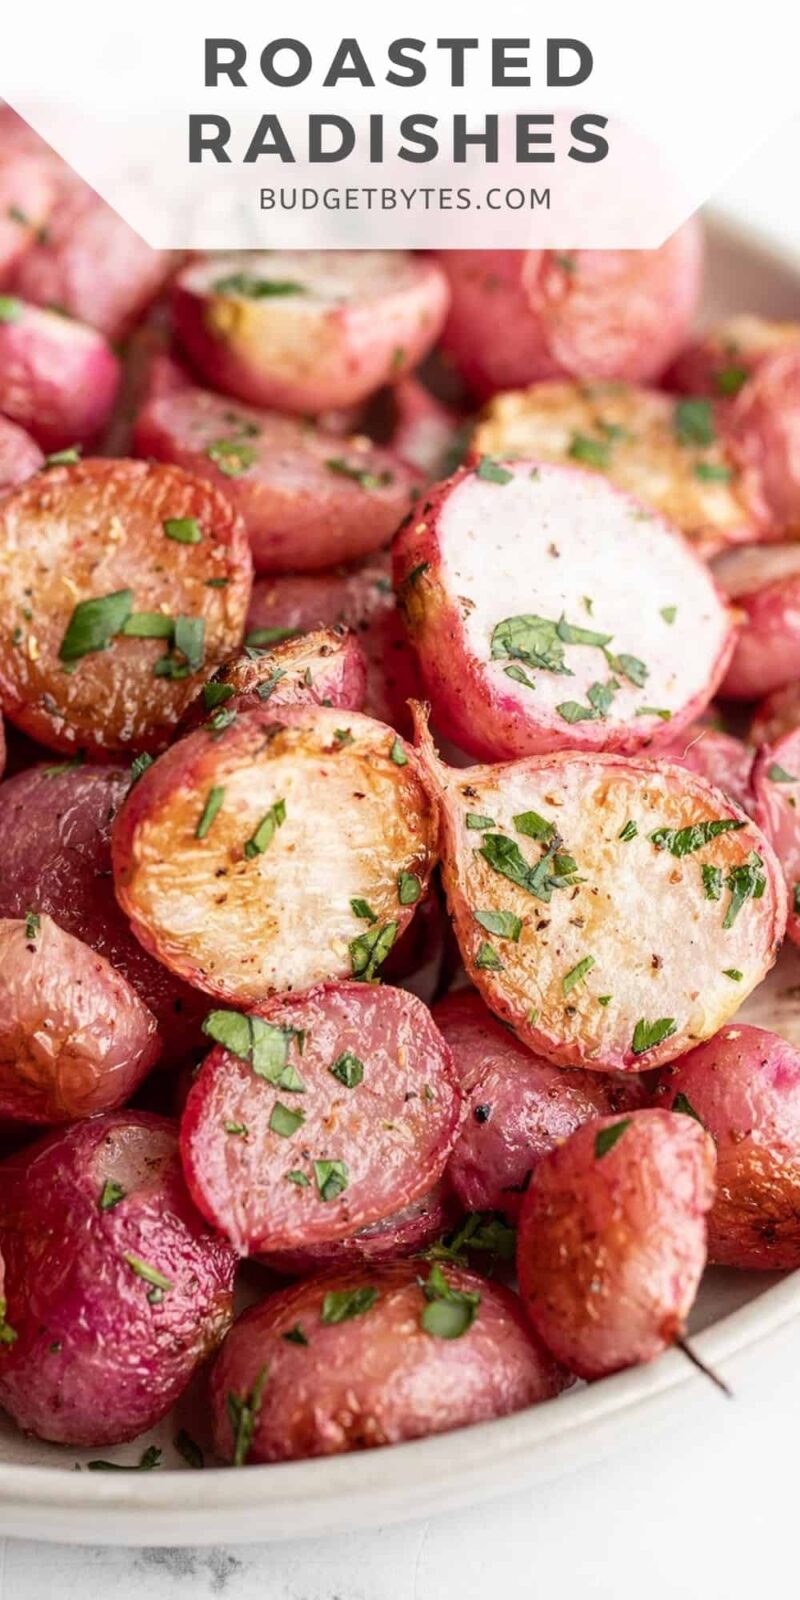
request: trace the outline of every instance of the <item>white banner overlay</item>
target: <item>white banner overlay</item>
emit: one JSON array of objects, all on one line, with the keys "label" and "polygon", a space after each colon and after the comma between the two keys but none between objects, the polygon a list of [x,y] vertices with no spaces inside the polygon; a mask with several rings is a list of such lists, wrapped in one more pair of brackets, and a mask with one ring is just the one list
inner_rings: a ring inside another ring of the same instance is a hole
[{"label": "white banner overlay", "polygon": [[800,8],[763,0],[755,11],[710,0],[644,6],[640,0],[574,0],[568,5],[442,0],[376,6],[373,0],[353,0],[343,8],[303,0],[283,9],[254,0],[192,0],[190,5],[141,0],[125,10],[95,0],[32,2],[7,9],[0,66],[0,93],[154,246],[184,248],[654,247],[662,242],[753,150],[796,112]]}]

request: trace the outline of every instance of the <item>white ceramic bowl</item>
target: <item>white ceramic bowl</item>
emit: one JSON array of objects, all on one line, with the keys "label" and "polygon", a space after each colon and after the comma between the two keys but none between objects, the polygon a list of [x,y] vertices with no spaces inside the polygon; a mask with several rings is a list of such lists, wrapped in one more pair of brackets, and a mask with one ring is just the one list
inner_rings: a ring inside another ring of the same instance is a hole
[{"label": "white ceramic bowl", "polygon": [[[185,1414],[192,1433],[203,1433],[190,1404],[134,1445],[107,1451],[75,1451],[23,1437],[7,1422],[0,1422],[0,1534],[80,1543],[139,1545],[195,1545],[308,1537],[427,1516],[542,1481],[602,1455],[628,1431],[669,1408],[677,1386],[700,1380],[682,1353],[671,1352],[652,1365],[568,1392],[557,1400],[504,1419],[394,1448],[286,1465],[196,1471],[187,1467],[175,1451],[173,1437]],[[692,1321],[693,1346],[704,1361],[721,1370],[731,1356],[761,1341],[800,1312],[800,1272],[783,1278],[718,1271],[707,1273]],[[744,309],[787,318],[800,316],[800,263],[718,218],[710,219],[706,314]],[[800,1046],[800,953],[791,950],[741,1013],[751,1021],[772,1027]],[[135,1463],[149,1442],[162,1446],[165,1464],[154,1472],[76,1472],[75,1465],[98,1455],[122,1463]]]}]

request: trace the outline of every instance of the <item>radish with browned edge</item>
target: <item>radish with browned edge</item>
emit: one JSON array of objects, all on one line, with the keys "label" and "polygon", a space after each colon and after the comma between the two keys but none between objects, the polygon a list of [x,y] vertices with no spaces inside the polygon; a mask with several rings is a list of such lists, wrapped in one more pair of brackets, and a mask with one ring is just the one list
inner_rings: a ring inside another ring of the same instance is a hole
[{"label": "radish with browned edge", "polygon": [[221,492],[177,467],[100,459],[55,467],[31,480],[0,501],[0,701],[11,722],[55,750],[100,753],[151,751],[163,747],[206,675],[240,644],[250,591],[252,562],[241,522]]},{"label": "radish with browned edge", "polygon": [[251,251],[190,262],[178,275],[173,286],[173,311],[178,337],[203,377],[213,388],[257,405],[306,414],[352,405],[415,368],[432,347],[441,330],[450,298],[445,273],[434,261],[402,251]]},{"label": "radish with browned edge", "polygon": [[147,770],[130,792],[114,824],[113,859],[117,897],[143,946],[177,974],[211,994],[248,1005],[273,994],[345,977],[373,978],[425,894],[436,851],[438,813],[423,783],[418,756],[393,730],[358,713],[311,706],[271,710],[269,704],[244,713],[225,727],[203,727],[181,740]]},{"label": "radish with browned edge", "polygon": [[181,735],[217,716],[216,727],[227,724],[235,714],[262,706],[269,700],[273,710],[281,706],[317,704],[355,710],[362,709],[366,688],[367,661],[356,636],[341,625],[279,640],[272,648],[249,647],[222,664],[203,687],[182,718],[178,731]]},{"label": "radish with browned edge", "polygon": [[440,798],[442,872],[454,928],[467,972],[490,1008],[526,1045],[557,1065],[640,1071],[672,1059],[722,1026],[771,967],[785,930],[786,898],[779,864],[766,838],[733,802],[699,776],[667,763],[577,751],[494,766],[452,769],[438,761],[423,725],[420,746],[428,778]]},{"label": "radish with browned edge", "polygon": [[399,533],[394,546],[394,581],[431,701],[437,726],[478,759],[497,760],[567,748],[632,751],[666,744],[705,708],[721,679],[733,648],[733,620],[708,572],[670,525],[593,474],[556,466],[485,457],[433,491]]}]

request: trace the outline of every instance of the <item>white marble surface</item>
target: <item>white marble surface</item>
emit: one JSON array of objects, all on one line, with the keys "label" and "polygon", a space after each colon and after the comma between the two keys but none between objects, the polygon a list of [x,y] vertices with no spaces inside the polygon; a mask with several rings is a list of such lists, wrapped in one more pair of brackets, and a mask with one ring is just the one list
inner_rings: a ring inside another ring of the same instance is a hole
[{"label": "white marble surface", "polygon": [[[117,1595],[148,1600],[381,1600],[552,1600],[695,1600],[742,1600],[753,1592],[780,1592],[797,1581],[797,1420],[800,1415],[800,1324],[730,1366],[736,1399],[728,1403],[701,1380],[684,1388],[671,1417],[658,1431],[626,1432],[613,1458],[542,1488],[474,1510],[373,1533],[277,1546],[219,1547],[203,1550],[108,1550],[0,1540],[0,1600],[106,1600]],[[800,214],[795,177],[800,158],[800,119],[733,176],[720,198],[746,221],[800,247]]]}]

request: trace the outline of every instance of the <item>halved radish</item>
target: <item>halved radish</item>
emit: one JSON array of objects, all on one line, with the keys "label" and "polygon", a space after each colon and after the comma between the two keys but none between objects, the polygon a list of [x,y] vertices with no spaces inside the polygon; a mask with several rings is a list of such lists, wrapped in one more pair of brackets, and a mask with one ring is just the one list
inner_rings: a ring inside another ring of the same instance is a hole
[{"label": "halved radish", "polygon": [[758,537],[757,524],[737,490],[738,471],[720,442],[715,409],[708,400],[679,400],[654,390],[621,383],[595,384],[561,382],[538,383],[527,389],[498,395],[489,403],[472,437],[472,448],[480,455],[502,458],[515,457],[573,465],[604,474],[610,482],[669,519],[704,557],[711,555],[731,544]]},{"label": "halved radish", "polygon": [[29,432],[47,452],[96,440],[108,421],[120,383],[120,364],[101,333],[57,312],[26,304],[12,295],[0,299],[0,405],[7,416]]},{"label": "halved radish", "polygon": [[575,747],[626,751],[667,743],[703,710],[719,683],[733,648],[733,623],[708,572],[670,525],[594,475],[554,466],[485,457],[433,491],[401,530],[394,545],[395,584],[439,727],[472,755],[491,760]]},{"label": "halved radish", "polygon": [[657,377],[675,356],[687,334],[700,295],[702,271],[702,232],[694,218],[656,250],[520,251],[501,250],[441,251],[437,257],[448,278],[453,297],[442,344],[474,391],[481,396],[542,379],[562,376],[647,382]]},{"label": "halved radish", "polygon": [[44,456],[36,442],[21,427],[0,415],[0,495],[11,489],[29,477],[43,465]]},{"label": "halved radish", "polygon": [[414,368],[430,350],[441,330],[449,299],[446,276],[432,260],[400,251],[251,251],[240,255],[218,256],[193,262],[179,273],[173,288],[173,309],[178,336],[201,373],[214,388],[259,405],[308,414],[353,404]]},{"label": "halved radish", "polygon": [[739,314],[710,325],[685,347],[666,376],[668,385],[692,397],[703,396],[724,401],[733,400],[752,374],[767,356],[792,344],[800,344],[800,323],[771,321],[753,314]]},{"label": "halved radish", "polygon": [[257,572],[295,572],[320,569],[365,556],[388,541],[415,499],[419,476],[397,457],[373,444],[364,434],[344,438],[317,428],[310,421],[233,405],[222,397],[196,388],[184,388],[151,401],[138,416],[134,443],[138,455],[174,462],[211,481],[228,495],[244,519]]},{"label": "halved radish", "polygon": [[183,734],[216,718],[212,726],[226,725],[234,714],[262,706],[269,700],[273,711],[282,706],[313,704],[356,710],[362,709],[366,685],[366,660],[356,635],[340,626],[291,637],[265,649],[250,647],[223,663],[203,687],[182,718],[178,732]]},{"label": "halved radish", "polygon": [[451,914],[466,970],[489,1006],[529,1047],[559,1065],[639,1071],[673,1058],[723,1025],[771,966],[784,931],[786,910],[779,865],[765,837],[726,796],[699,777],[669,763],[577,752],[495,766],[450,770],[437,761],[423,728],[421,750],[430,782],[439,791],[442,815],[442,870]]},{"label": "halved radish", "polygon": [[251,581],[250,557],[242,525],[223,494],[177,467],[101,459],[50,468],[0,501],[0,699],[11,722],[56,750],[105,752],[162,748],[199,685],[201,669],[215,666],[240,644]]},{"label": "halved radish", "polygon": [[112,843],[117,896],[142,944],[170,968],[206,992],[248,1004],[277,992],[304,989],[321,981],[350,977],[372,979],[425,893],[436,850],[437,812],[423,785],[418,757],[390,728],[357,713],[312,706],[271,710],[269,705],[243,713],[225,728],[201,728],[176,744],[142,775],[116,819]]},{"label": "halved radish", "polygon": [[353,1235],[427,1193],[442,1173],[460,1123],[461,1098],[450,1052],[421,1002],[399,990],[348,983],[318,987],[296,999],[278,999],[252,1013],[213,1011],[205,1028],[220,1046],[209,1054],[190,1090],[181,1121],[182,1161],[191,1193],[205,1217],[228,1237],[240,1254],[311,1247]]},{"label": "halved radish", "polygon": [[755,798],[754,817],[773,847],[783,870],[789,897],[788,937],[800,945],[800,816],[797,809],[800,802],[800,728],[795,728],[770,746],[762,746],[753,769],[753,787]]},{"label": "halved radish", "polygon": [[755,545],[729,552],[715,563],[714,574],[721,587],[742,615],[742,625],[721,689],[723,695],[737,699],[754,699],[783,687],[800,677],[800,545],[799,541],[766,546]]},{"label": "halved radish", "polygon": [[517,1259],[522,1300],[534,1330],[554,1356],[580,1376],[593,1379],[654,1358],[683,1334],[706,1261],[707,1217],[714,1199],[714,1143],[693,1117],[662,1110],[640,1110],[622,1118],[605,1118],[585,1125],[538,1163],[522,1210]]}]

